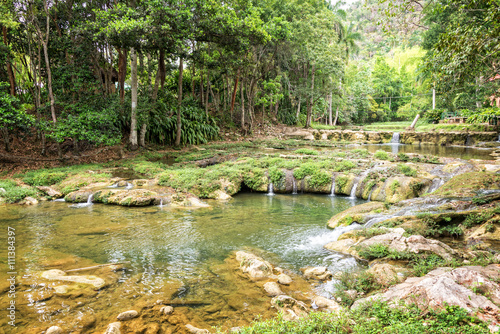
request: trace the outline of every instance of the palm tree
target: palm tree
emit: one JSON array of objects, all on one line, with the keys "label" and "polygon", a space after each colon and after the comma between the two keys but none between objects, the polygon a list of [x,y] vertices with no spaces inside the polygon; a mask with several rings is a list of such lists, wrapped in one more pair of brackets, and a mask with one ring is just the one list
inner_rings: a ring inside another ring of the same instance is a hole
[{"label": "palm tree", "polygon": [[351,54],[357,54],[360,50],[359,46],[356,42],[362,40],[362,35],[358,32],[354,32],[354,24],[350,23],[349,27],[344,29],[343,33],[339,35],[340,39],[340,43],[345,45],[345,55],[346,63],[348,63],[349,58]]}]

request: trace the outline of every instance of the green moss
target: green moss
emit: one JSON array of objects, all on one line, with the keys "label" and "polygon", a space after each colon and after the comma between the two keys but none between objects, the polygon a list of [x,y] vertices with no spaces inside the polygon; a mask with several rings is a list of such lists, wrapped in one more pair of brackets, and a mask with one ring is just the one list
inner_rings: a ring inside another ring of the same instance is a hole
[{"label": "green moss", "polygon": [[41,170],[33,171],[28,172],[22,176],[22,180],[26,183],[33,186],[48,186],[56,184],[60,182],[66,178],[68,174],[67,172],[55,171],[49,170],[45,170]]},{"label": "green moss", "polygon": [[318,155],[318,152],[314,150],[306,148],[300,148],[296,150],[293,152],[297,154],[312,155]]},{"label": "green moss", "polygon": [[333,169],[336,172],[343,172],[348,171],[358,166],[353,162],[350,160],[342,160],[342,161],[335,163]]},{"label": "green moss", "polygon": [[308,181],[309,186],[313,188],[321,187],[331,183],[331,174],[328,173],[324,171],[316,171],[318,172],[314,173]]},{"label": "green moss", "polygon": [[297,180],[301,180],[306,176],[312,175],[318,172],[320,167],[316,164],[312,162],[308,162],[303,164],[297,169],[295,169],[293,174],[294,176]]},{"label": "green moss", "polygon": [[434,192],[433,194],[438,195],[453,194],[456,196],[467,196],[474,195],[476,191],[487,189],[499,189],[500,181],[500,174],[497,174],[485,172],[469,172],[467,173],[461,174],[454,177]]},{"label": "green moss", "polygon": [[253,190],[257,190],[263,186],[266,182],[265,174],[265,170],[260,168],[255,168],[253,169],[248,171],[244,173],[243,180],[244,184],[249,188]]},{"label": "green moss", "polygon": [[395,180],[391,183],[390,188],[393,194],[395,193],[400,186],[400,184],[398,180]]},{"label": "green moss", "polygon": [[341,192],[344,192],[345,188],[349,181],[349,177],[344,175],[340,175],[335,178],[335,185],[338,190],[339,194]]},{"label": "green moss", "polygon": [[399,172],[407,176],[412,177],[416,177],[417,175],[417,171],[409,166],[405,164],[398,164],[397,169],[398,167]]},{"label": "green moss", "polygon": [[270,181],[274,184],[281,184],[284,180],[285,176],[285,172],[282,170],[276,167],[271,167],[268,172]]}]

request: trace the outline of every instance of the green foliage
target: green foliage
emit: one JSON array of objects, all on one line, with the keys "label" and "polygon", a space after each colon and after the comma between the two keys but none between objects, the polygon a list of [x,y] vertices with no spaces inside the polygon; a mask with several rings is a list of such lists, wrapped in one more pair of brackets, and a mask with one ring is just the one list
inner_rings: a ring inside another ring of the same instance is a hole
[{"label": "green foliage", "polygon": [[400,186],[400,185],[399,181],[395,180],[391,183],[390,188],[393,194],[395,193]]},{"label": "green foliage", "polygon": [[409,160],[409,156],[401,152],[399,153],[398,154],[398,159],[403,162],[405,162]]},{"label": "green foliage", "polygon": [[22,187],[17,185],[14,181],[10,180],[0,180],[0,188],[4,189],[6,192],[0,191],[0,197],[4,198],[6,202],[10,203],[14,203],[18,202],[26,197],[35,197],[38,195],[38,191],[31,187]]},{"label": "green foliage", "polygon": [[423,114],[422,118],[428,123],[438,123],[442,118],[442,114],[447,111],[443,109],[430,109],[432,110],[428,110]]},{"label": "green foliage", "polygon": [[297,154],[312,155],[318,155],[318,152],[314,150],[305,148],[301,148],[296,150],[293,152]]},{"label": "green foliage", "polygon": [[389,255],[389,247],[383,244],[372,244],[372,245],[364,247],[359,246],[355,249],[358,251],[359,256],[365,259],[370,260],[381,258],[383,258]]},{"label": "green foliage", "polygon": [[0,128],[4,127],[10,130],[13,130],[18,128],[22,128],[30,125],[34,122],[33,117],[27,114],[25,110],[19,106],[19,99],[6,93],[4,90],[4,88],[10,85],[8,83],[0,82]]},{"label": "green foliage", "polygon": [[282,170],[274,166],[269,169],[269,178],[272,184],[281,184],[284,180],[285,176],[285,172]]},{"label": "green foliage", "polygon": [[389,154],[386,152],[381,150],[377,150],[374,155],[375,158],[381,160],[389,160]]},{"label": "green foliage", "polygon": [[373,274],[366,271],[352,271],[348,272],[344,272],[338,277],[338,281],[335,285],[336,290],[334,294],[337,300],[340,299],[340,301],[343,305],[348,307],[352,305],[355,300],[355,296],[352,294],[346,293],[346,291],[355,291],[358,293],[366,294],[373,291],[377,290],[381,288]]},{"label": "green foliage", "polygon": [[65,179],[68,175],[68,173],[63,171],[59,171],[40,169],[42,170],[30,171],[24,174],[22,178],[24,182],[30,185],[35,186],[48,186],[56,184],[60,182]]},{"label": "green foliage", "polygon": [[349,180],[350,179],[346,176],[344,175],[340,175],[335,178],[335,184],[338,190],[343,189],[347,184]]},{"label": "green foliage", "polygon": [[342,160],[339,162],[335,162],[333,170],[336,172],[343,172],[348,171],[356,167],[357,165],[353,162],[350,160]]},{"label": "green foliage", "polygon": [[324,171],[316,171],[318,172],[314,173],[308,181],[309,186],[313,187],[321,187],[331,183],[332,175]]},{"label": "green foliage", "polygon": [[409,166],[405,164],[398,164],[397,169],[398,167],[399,172],[407,176],[412,177],[416,177],[417,175],[417,171]]},{"label": "green foliage", "polygon": [[295,169],[293,174],[296,179],[299,180],[303,179],[305,176],[312,175],[318,172],[320,170],[319,169],[318,165],[312,162],[307,162],[303,164],[297,169]]}]

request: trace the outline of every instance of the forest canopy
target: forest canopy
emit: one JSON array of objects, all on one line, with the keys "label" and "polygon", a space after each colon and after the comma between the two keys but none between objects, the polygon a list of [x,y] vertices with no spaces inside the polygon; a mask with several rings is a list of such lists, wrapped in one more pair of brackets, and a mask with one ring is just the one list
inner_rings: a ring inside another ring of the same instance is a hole
[{"label": "forest canopy", "polygon": [[409,119],[432,108],[432,88],[437,92],[436,107],[452,111],[466,109],[471,113],[479,113],[490,106],[490,98],[498,95],[499,71],[500,6],[495,0],[459,1],[441,0],[365,0],[349,5],[319,0],[232,0],[223,2],[183,0],[153,0],[105,1],[5,0],[0,6],[0,24],[2,31],[0,47],[0,127],[7,152],[11,136],[35,136],[44,154],[50,143],[55,143],[60,157],[66,141],[76,153],[87,145],[116,144],[126,139],[131,149],[150,144],[182,145],[202,143],[218,138],[220,127],[236,128],[248,134],[266,122],[309,127],[319,123],[330,125]]}]

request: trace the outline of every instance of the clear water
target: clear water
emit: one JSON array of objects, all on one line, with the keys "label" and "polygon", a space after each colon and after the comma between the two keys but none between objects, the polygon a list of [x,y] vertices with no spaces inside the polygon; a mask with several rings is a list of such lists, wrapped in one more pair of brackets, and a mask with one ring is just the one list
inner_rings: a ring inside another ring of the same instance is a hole
[{"label": "clear water", "polygon": [[[242,292],[233,287],[234,281],[223,283],[228,268],[214,276],[214,266],[222,265],[234,250],[252,249],[274,264],[296,273],[304,266],[327,266],[334,272],[356,266],[356,261],[351,257],[326,251],[323,247],[326,243],[336,240],[339,234],[326,228],[327,221],[335,214],[364,201],[340,196],[333,197],[325,195],[274,195],[241,193],[226,203],[210,201],[211,208],[184,210],[162,207],[128,208],[97,204],[75,208],[64,202],[49,202],[33,207],[23,207],[15,205],[0,206],[0,224],[2,229],[7,230],[7,226],[15,226],[17,238],[17,264],[21,275],[32,275],[51,268],[51,263],[76,258],[81,259],[80,264],[68,265],[63,270],[113,262],[128,261],[127,270],[120,274],[119,283],[102,291],[112,301],[105,305],[97,301],[87,301],[89,308],[104,319],[114,310],[114,316],[128,304],[115,294],[123,294],[122,286],[142,291],[144,298],[157,298],[172,280],[180,281],[191,288],[183,292],[182,298],[207,298],[215,300],[224,296],[217,291],[207,295],[207,286],[224,286],[225,292],[237,295]],[[51,324],[62,317],[77,316],[70,311],[66,314],[49,316],[32,304],[32,319],[25,317],[27,323],[50,321]],[[0,263],[7,264],[6,254],[0,254]],[[217,320],[202,319],[211,325],[217,325]],[[250,321],[256,314],[249,313],[246,320]],[[203,289],[195,282],[206,281]],[[0,279],[5,280],[5,272],[1,272]],[[269,310],[268,300],[262,307]],[[6,245],[5,234],[0,241]],[[264,312],[256,307],[255,312]]]}]

